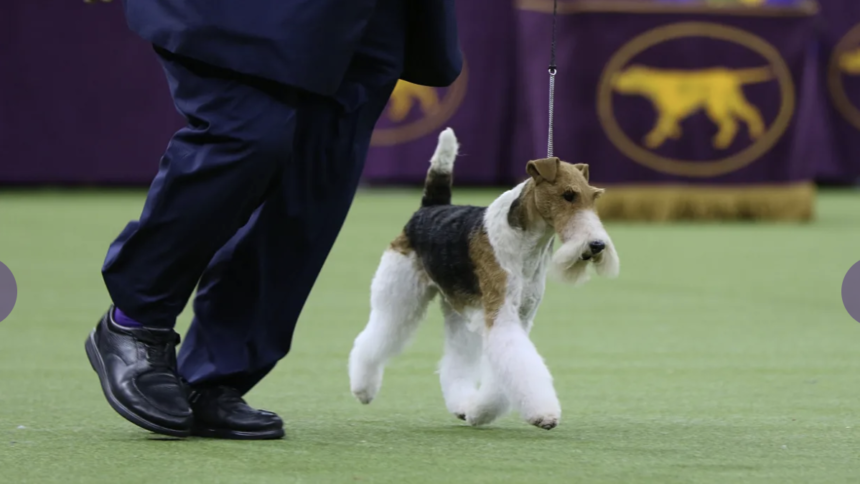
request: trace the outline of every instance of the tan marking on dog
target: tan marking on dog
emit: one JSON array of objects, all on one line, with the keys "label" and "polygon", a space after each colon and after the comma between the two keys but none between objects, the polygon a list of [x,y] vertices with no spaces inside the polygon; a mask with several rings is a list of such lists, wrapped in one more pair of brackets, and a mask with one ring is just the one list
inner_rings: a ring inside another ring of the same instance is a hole
[{"label": "tan marking on dog", "polygon": [[657,119],[653,128],[645,137],[644,145],[652,150],[658,148],[668,139],[681,139],[681,122],[702,108],[719,130],[713,139],[713,146],[718,149],[727,149],[734,140],[739,128],[738,120],[745,122],[751,139],[756,140],[764,134],[765,124],[759,110],[746,99],[742,85],[766,82],[776,79],[770,66],[747,69],[716,68],[690,71],[658,69],[639,65],[633,65],[614,76],[611,83],[617,93],[643,96],[650,101],[657,112]]},{"label": "tan marking on dog", "polygon": [[[389,245],[390,250],[397,252],[405,256],[409,256],[415,253],[408,238],[404,232],[401,232]],[[413,264],[416,272],[422,283],[432,284],[432,280],[418,257],[414,257],[413,260]]]},{"label": "tan marking on dog", "polygon": [[465,293],[453,293],[442,291],[446,302],[458,313],[463,314],[467,309],[477,307],[480,305],[480,295]]},{"label": "tan marking on dog", "polygon": [[408,238],[405,233],[401,232],[390,244],[390,248],[395,251],[401,254],[405,255],[409,255],[413,250],[410,242]]},{"label": "tan marking on dog", "polygon": [[535,228],[535,223],[542,219],[536,207],[535,194],[535,185],[533,180],[529,180],[524,186],[520,195],[510,208],[508,214],[508,221],[511,226],[520,230],[529,231]]},{"label": "tan marking on dog", "polygon": [[589,166],[585,164],[573,164],[560,161],[557,157],[528,161],[526,169],[531,178],[524,188],[522,194],[524,209],[521,216],[530,227],[539,217],[557,232],[563,238],[567,235],[562,233],[579,210],[596,210],[595,203],[605,190],[589,185]]},{"label": "tan marking on dog", "polygon": [[488,328],[492,326],[498,312],[505,300],[508,273],[500,266],[488,236],[485,232],[481,231],[473,236],[470,240],[469,248],[470,256],[474,265],[475,274],[478,279],[480,291],[480,304],[484,311],[485,323]]}]

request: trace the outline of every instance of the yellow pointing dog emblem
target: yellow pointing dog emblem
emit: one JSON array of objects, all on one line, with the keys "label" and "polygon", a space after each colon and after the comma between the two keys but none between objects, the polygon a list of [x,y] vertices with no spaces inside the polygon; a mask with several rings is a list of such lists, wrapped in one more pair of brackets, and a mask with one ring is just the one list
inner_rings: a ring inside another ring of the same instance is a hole
[{"label": "yellow pointing dog emblem", "polygon": [[658,114],[654,127],[645,137],[643,143],[650,149],[658,148],[668,139],[679,139],[682,135],[681,122],[698,111],[703,109],[711,121],[717,125],[718,132],[713,139],[713,146],[718,149],[726,149],[733,143],[739,129],[739,121],[743,121],[747,126],[750,138],[755,140],[762,136],[766,127],[759,110],[746,99],[742,87],[748,84],[767,82],[776,78],[770,67],[742,69],[715,68],[691,71],[658,69],[640,65],[632,65],[625,70],[614,75],[611,81],[614,90],[622,94],[643,96],[649,100]]}]

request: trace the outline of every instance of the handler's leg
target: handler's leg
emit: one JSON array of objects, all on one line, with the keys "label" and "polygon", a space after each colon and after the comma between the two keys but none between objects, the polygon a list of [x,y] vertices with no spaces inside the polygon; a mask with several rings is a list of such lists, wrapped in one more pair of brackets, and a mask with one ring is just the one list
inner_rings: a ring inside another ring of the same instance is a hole
[{"label": "handler's leg", "polygon": [[281,419],[267,411],[259,415],[240,398],[271,370],[289,351],[295,326],[305,303],[345,220],[359,182],[373,127],[393,88],[393,83],[375,94],[373,98],[355,113],[344,113],[334,101],[311,97],[301,105],[297,119],[295,157],[283,170],[279,189],[270,196],[248,224],[218,252],[202,278],[194,304],[195,317],[179,355],[179,371],[192,385],[196,435],[226,438],[263,438],[283,436]]},{"label": "handler's leg", "polygon": [[276,175],[291,155],[295,115],[295,93],[284,87],[275,88],[268,84],[159,51],[176,106],[188,120],[188,126],[178,131],[171,141],[152,184],[139,221],[130,222],[109,249],[102,272],[113,303],[122,311],[117,317],[109,310],[87,341],[86,349],[110,405],[128,420],[151,431],[178,436],[188,435],[192,418],[186,391],[176,372],[175,348],[179,338],[172,329],[206,266],[215,254],[245,223],[270,192]]},{"label": "handler's leg", "polygon": [[273,414],[252,409],[241,398],[288,353],[297,319],[345,220],[359,182],[373,129],[402,71],[405,42],[405,2],[401,0],[380,0],[338,93],[331,99],[305,94],[298,99],[293,157],[280,174],[280,184],[250,222],[216,255],[202,278],[195,303],[195,318],[179,354],[180,373],[192,383],[196,434],[227,438],[263,438],[282,435],[282,422]]}]

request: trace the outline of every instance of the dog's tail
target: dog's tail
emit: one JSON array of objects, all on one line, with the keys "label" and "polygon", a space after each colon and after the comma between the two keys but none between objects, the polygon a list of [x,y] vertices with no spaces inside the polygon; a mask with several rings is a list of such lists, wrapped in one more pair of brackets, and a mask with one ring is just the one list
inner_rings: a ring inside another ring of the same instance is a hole
[{"label": "dog's tail", "polygon": [[736,70],[735,73],[736,78],[743,84],[751,84],[769,81],[775,78],[775,74],[770,66],[764,66],[766,67],[753,68]]},{"label": "dog's tail", "polygon": [[435,152],[430,161],[430,167],[427,173],[421,205],[423,207],[451,204],[452,194],[452,174],[454,162],[458,154],[459,146],[458,141],[452,129],[447,127],[439,136]]}]

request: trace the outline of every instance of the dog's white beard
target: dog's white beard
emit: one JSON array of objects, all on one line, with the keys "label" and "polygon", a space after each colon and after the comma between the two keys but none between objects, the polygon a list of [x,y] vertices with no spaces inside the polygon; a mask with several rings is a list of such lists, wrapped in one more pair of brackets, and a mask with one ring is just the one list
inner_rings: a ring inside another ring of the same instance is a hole
[{"label": "dog's white beard", "polygon": [[588,269],[590,262],[581,259],[584,248],[583,244],[571,241],[567,241],[555,252],[552,258],[552,268],[555,277],[563,282],[576,286],[584,284],[590,280],[590,276]]},{"label": "dog's white beard", "polygon": [[[620,262],[615,247],[596,214],[591,211],[584,211],[576,215],[565,232],[563,243],[552,257],[552,270],[556,278],[573,285],[582,285],[590,280],[589,266],[593,266],[594,272],[603,277],[614,278],[619,274]],[[589,253],[589,242],[598,240],[604,242],[605,248],[601,253],[589,260],[583,260],[582,255]]]},{"label": "dog's white beard", "polygon": [[606,247],[597,260],[594,261],[594,267],[598,275],[609,278],[614,278],[618,276],[620,271],[620,261],[616,250],[611,240],[607,237],[605,241]]}]

